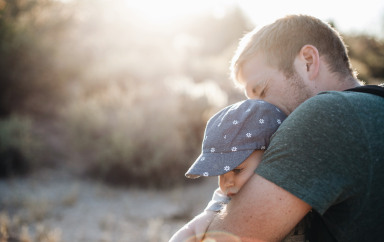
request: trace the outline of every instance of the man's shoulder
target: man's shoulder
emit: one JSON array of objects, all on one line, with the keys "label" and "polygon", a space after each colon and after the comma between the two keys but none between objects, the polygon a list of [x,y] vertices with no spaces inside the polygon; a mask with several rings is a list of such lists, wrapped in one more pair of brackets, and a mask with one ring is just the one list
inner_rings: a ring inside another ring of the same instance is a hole
[{"label": "man's shoulder", "polygon": [[347,91],[324,91],[326,92],[321,92],[314,96],[308,99],[306,102],[313,103],[317,103],[321,104],[325,103],[329,104],[330,102],[334,102],[334,105],[337,105],[339,101],[340,102],[344,102],[351,101],[351,99],[367,98],[368,96],[372,96],[373,98],[373,95],[361,92]]},{"label": "man's shoulder", "polygon": [[316,95],[308,100],[308,101],[312,101],[316,100],[320,102],[323,101],[337,100],[347,102],[345,101],[350,101],[362,99],[375,101],[384,101],[383,97],[384,93],[384,87],[372,85],[368,85],[366,86],[362,86],[345,90],[343,91],[327,91],[321,92]]},{"label": "man's shoulder", "polygon": [[322,114],[329,114],[336,111],[338,112],[342,111],[340,108],[341,106],[344,111],[349,106],[345,104],[349,98],[343,92],[333,91],[323,92],[308,99],[298,106],[289,116],[295,117],[312,116],[314,115],[318,117]]},{"label": "man's shoulder", "polygon": [[384,113],[384,98],[370,94],[353,92],[333,91],[319,93],[319,94],[305,101],[294,110],[283,123],[283,125],[278,129],[297,129],[294,127],[306,127],[311,130],[315,128],[325,130],[325,126],[331,130],[338,129],[340,125],[345,128],[355,128],[358,123],[356,120],[364,120],[373,114],[380,115],[380,119]]},{"label": "man's shoulder", "polygon": [[362,106],[360,105],[367,106],[367,103],[384,103],[384,98],[370,93],[350,91],[325,91],[327,92],[322,92],[310,98],[301,104],[292,114],[296,113],[303,114],[309,114],[313,112],[325,112],[329,113],[334,112],[349,112],[353,111],[357,108],[359,108]]}]

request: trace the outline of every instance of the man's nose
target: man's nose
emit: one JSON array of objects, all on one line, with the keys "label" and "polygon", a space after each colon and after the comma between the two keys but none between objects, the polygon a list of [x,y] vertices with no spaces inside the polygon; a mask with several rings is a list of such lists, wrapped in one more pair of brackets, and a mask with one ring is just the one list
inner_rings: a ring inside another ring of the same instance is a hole
[{"label": "man's nose", "polygon": [[249,99],[260,99],[260,98],[257,94],[256,90],[254,86],[248,83],[246,83],[244,88],[244,92],[245,96]]},{"label": "man's nose", "polygon": [[245,96],[249,99],[257,99],[253,96],[255,95],[252,88],[250,86],[246,85],[244,89],[244,92]]}]

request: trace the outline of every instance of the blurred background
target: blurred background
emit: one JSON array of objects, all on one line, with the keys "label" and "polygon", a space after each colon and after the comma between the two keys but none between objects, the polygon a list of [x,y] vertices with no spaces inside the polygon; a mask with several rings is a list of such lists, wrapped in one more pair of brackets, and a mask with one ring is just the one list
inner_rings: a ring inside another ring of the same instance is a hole
[{"label": "blurred background", "polygon": [[341,32],[347,45],[352,62],[361,80],[368,84],[384,83],[384,2],[371,0],[353,4],[344,2],[321,2],[322,6],[311,6],[304,1],[257,1],[225,0],[221,1],[89,0],[0,0],[0,241],[167,241],[176,230],[204,207],[216,186],[216,179],[187,181],[183,174],[199,154],[205,125],[209,117],[225,106],[245,98],[241,90],[236,89],[229,77],[229,63],[240,38],[255,27],[290,13],[310,14],[330,23]]}]

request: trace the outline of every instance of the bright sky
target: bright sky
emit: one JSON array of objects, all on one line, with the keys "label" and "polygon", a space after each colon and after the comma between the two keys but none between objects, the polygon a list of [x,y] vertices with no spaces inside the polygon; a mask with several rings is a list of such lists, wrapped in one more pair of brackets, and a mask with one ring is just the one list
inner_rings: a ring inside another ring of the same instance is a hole
[{"label": "bright sky", "polygon": [[149,18],[156,22],[167,22],[182,16],[203,12],[210,11],[218,16],[225,13],[225,8],[238,4],[255,24],[262,25],[287,14],[307,14],[312,15],[326,21],[331,20],[335,23],[337,28],[342,32],[360,32],[371,33],[384,38],[384,0],[362,0],[358,1],[354,0],[323,0],[319,1],[303,0],[266,0],[262,1],[256,0],[161,0],[124,0],[130,8],[134,8],[141,12]]},{"label": "bright sky", "polygon": [[271,0],[265,1],[266,3],[258,4],[259,1],[243,0],[237,0],[239,4],[255,23],[263,24],[263,21],[268,22],[273,20],[281,16],[292,13],[299,13],[312,15],[326,21],[329,20],[333,20],[340,31],[345,32],[369,32],[384,37],[384,0],[359,0],[361,1],[351,0],[347,1],[329,0],[314,1],[306,0]]}]

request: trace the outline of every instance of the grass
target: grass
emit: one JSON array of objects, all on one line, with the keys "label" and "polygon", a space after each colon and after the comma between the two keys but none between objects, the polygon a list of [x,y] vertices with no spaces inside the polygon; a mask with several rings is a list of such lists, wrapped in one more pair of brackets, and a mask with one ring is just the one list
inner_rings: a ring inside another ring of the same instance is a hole
[{"label": "grass", "polygon": [[57,242],[61,241],[61,229],[50,229],[39,223],[28,225],[24,224],[18,216],[11,217],[8,213],[4,212],[0,212],[0,242],[20,241],[21,242]]},{"label": "grass", "polygon": [[133,241],[152,242],[167,242],[173,233],[204,207],[211,195],[212,187],[217,185],[215,179],[212,185],[197,183],[198,186],[188,186],[159,191],[155,189],[125,188],[108,186],[102,182],[97,182],[79,177],[60,175],[56,172],[49,170],[51,172],[36,173],[36,175],[25,178],[14,178],[0,181],[0,242],[49,242],[129,242]]}]

